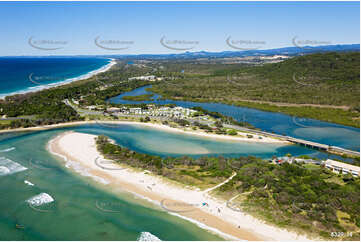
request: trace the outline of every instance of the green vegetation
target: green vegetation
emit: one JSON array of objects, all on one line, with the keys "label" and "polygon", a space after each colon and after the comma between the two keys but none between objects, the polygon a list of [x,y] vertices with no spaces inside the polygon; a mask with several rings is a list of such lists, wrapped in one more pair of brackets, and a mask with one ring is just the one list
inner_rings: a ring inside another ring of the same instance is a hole
[{"label": "green vegetation", "polygon": [[331,237],[331,232],[352,232],[354,236],[339,238],[346,240],[359,240],[360,212],[360,180],[351,176],[336,175],[324,167],[298,164],[291,164],[285,163],[281,165],[272,164],[254,157],[227,158],[221,157],[202,157],[195,159],[190,157],[166,158],[134,152],[126,148],[110,143],[107,137],[99,135],[96,142],[98,149],[105,157],[130,166],[149,170],[157,174],[182,183],[203,188],[209,187],[230,177],[233,172],[238,173],[232,180],[217,189],[217,195],[228,198],[238,196],[232,203],[231,208],[240,208],[273,224],[300,232],[304,232],[330,240],[335,238]]},{"label": "green vegetation", "polygon": [[[308,231],[317,236],[318,235],[330,240],[336,239],[331,237],[331,232],[337,231],[342,232],[353,232],[353,237],[345,237],[339,239],[350,240],[359,240],[359,233],[360,219],[359,215],[360,193],[360,182],[358,178],[343,176],[339,177],[335,174],[328,170],[319,166],[311,165],[297,165],[285,163],[279,166],[259,161],[251,162],[234,162],[233,165],[239,167],[239,171],[232,181],[219,188],[219,194],[225,193],[240,194],[241,198],[235,201],[233,205],[238,207],[245,211],[285,228],[297,228]],[[337,215],[341,212],[347,215],[347,219],[342,219]]]},{"label": "green vegetation", "polygon": [[176,181],[189,185],[196,185],[204,188],[212,184],[218,183],[231,176],[232,170],[227,166],[225,158],[203,157],[196,159],[187,156],[175,158],[171,157],[164,158],[157,156],[138,153],[111,143],[109,141],[107,137],[103,136],[98,136],[97,141],[96,141],[98,150],[108,159],[137,168],[142,168]]},{"label": "green vegetation", "polygon": [[149,85],[148,81],[134,81],[128,82],[128,78],[134,75],[143,74],[140,69],[129,67],[125,68],[124,64],[119,64],[110,70],[85,80],[79,81],[62,86],[44,90],[34,93],[20,94],[6,97],[5,100],[0,100],[0,115],[6,115],[9,117],[21,117],[25,115],[32,115],[32,118],[11,121],[7,123],[4,122],[0,123],[0,129],[26,127],[59,123],[72,121],[83,120],[84,118],[80,116],[73,108],[65,104],[65,100],[77,99],[81,105],[106,105],[106,100],[123,92],[126,92],[145,85]]},{"label": "green vegetation", "polygon": [[[192,115],[194,116],[207,115],[221,121],[221,123],[231,124],[241,126],[248,128],[254,128],[252,125],[246,122],[240,122],[236,121],[233,117],[222,115],[221,113],[217,112],[207,111],[209,110],[204,109],[201,107],[192,107],[192,109],[198,111]],[[221,128],[220,126],[219,128]]]},{"label": "green vegetation", "polygon": [[131,96],[123,96],[122,99],[130,101],[149,101],[154,100],[151,98],[155,95],[153,94],[143,94],[145,95]]},{"label": "green vegetation", "polygon": [[341,124],[347,126],[360,127],[360,116],[359,112],[334,108],[323,108],[308,106],[297,107],[295,106],[280,106],[262,103],[248,102],[236,102],[232,104],[235,105],[242,106],[246,107],[253,108],[265,111],[285,113],[286,114],[297,117],[311,118],[328,122]]},{"label": "green vegetation", "polygon": [[231,129],[226,133],[229,135],[237,135],[238,133],[236,130],[232,129]]},{"label": "green vegetation", "polygon": [[[151,90],[162,95],[163,98],[179,100],[185,100],[201,102],[216,102],[260,109],[265,111],[280,112],[300,117],[307,117],[351,126],[359,127],[360,95],[360,63],[359,52],[332,53],[313,54],[291,58],[283,62],[253,66],[242,64],[231,64],[227,65],[219,64],[207,65],[194,63],[193,66],[185,65],[188,69],[186,74],[182,75],[174,73],[172,79],[152,86]],[[168,70],[173,70],[182,64],[176,63],[168,63]],[[203,71],[197,72],[197,67]]]},{"label": "green vegetation", "polygon": [[190,124],[190,122],[184,119],[175,119],[174,122],[178,124],[179,124],[179,125],[184,127],[185,126],[189,126]]},{"label": "green vegetation", "polygon": [[141,117],[139,121],[142,122],[146,122],[144,123],[149,122],[151,121],[151,120],[147,115],[145,118]]},{"label": "green vegetation", "polygon": [[[279,63],[258,65],[240,64],[226,64],[216,60],[205,63],[192,60],[162,60],[152,61],[144,65],[129,65],[121,61],[110,70],[91,78],[66,85],[34,93],[14,95],[0,101],[0,114],[9,117],[20,117],[32,114],[32,118],[6,121],[0,122],[0,129],[41,125],[80,120],[84,119],[84,115],[80,115],[71,107],[63,103],[67,98],[70,102],[74,97],[82,106],[99,105],[106,105],[106,99],[145,85],[153,84],[151,90],[168,99],[197,101],[198,102],[216,102],[254,108],[266,111],[280,112],[299,117],[313,118],[355,127],[359,127],[359,63],[359,52],[349,52],[347,53],[329,53],[317,54],[295,57]],[[151,73],[164,79],[158,82],[136,81],[127,81],[131,77],[147,74]],[[199,111],[228,123],[237,122],[217,113],[200,110]],[[125,96],[125,100],[144,101],[153,99],[151,94],[136,96]],[[240,122],[238,125],[250,127],[249,124]]]}]

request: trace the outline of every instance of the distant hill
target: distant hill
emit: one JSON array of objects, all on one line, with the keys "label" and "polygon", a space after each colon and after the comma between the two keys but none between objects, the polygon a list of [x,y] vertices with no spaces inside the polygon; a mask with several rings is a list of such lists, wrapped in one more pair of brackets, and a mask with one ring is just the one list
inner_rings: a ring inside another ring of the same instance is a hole
[{"label": "distant hill", "polygon": [[[78,55],[73,57],[93,57],[95,56],[100,57],[126,59],[159,59],[157,60],[166,59],[186,59],[209,58],[230,58],[234,57],[257,56],[287,55],[292,56],[303,55],[305,54],[327,52],[339,52],[356,51],[360,51],[360,44],[344,44],[342,45],[335,45],[313,46],[296,47],[296,46],[263,50],[255,50],[233,51],[211,52],[204,51],[192,52],[189,51],[181,53],[171,54],[145,54],[117,55]],[[39,57],[37,56],[13,56],[23,58],[27,57]],[[68,56],[62,56],[45,56],[48,57],[55,57],[53,58],[62,57],[70,57]]]},{"label": "distant hill", "polygon": [[289,47],[272,49],[264,50],[256,50],[234,51],[212,52],[203,51],[195,52],[188,52],[176,54],[152,54],[130,55],[114,55],[108,57],[114,57],[122,59],[127,59],[125,58],[134,59],[185,59],[208,58],[228,58],[235,57],[256,56],[287,55],[293,56],[313,53],[328,52],[339,52],[356,51],[360,51],[360,44],[350,44],[346,45],[337,45],[317,46],[313,47],[309,46],[302,47]]},{"label": "distant hill", "polygon": [[312,86],[316,87],[325,83],[335,85],[339,84],[344,85],[355,84],[359,84],[360,80],[360,52],[331,52],[327,53],[318,53],[295,57],[279,63],[267,64],[260,66],[246,69],[246,72],[250,73],[259,74],[266,78],[269,78],[277,82],[284,81],[294,85],[294,81],[298,82],[301,85]]}]

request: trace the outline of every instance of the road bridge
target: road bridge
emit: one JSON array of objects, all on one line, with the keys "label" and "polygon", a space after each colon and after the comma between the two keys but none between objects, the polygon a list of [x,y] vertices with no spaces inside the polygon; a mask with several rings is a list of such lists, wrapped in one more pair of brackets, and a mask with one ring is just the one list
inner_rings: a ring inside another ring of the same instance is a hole
[{"label": "road bridge", "polygon": [[296,138],[267,132],[258,130],[250,129],[235,125],[224,124],[223,126],[227,128],[232,128],[236,130],[262,135],[280,139],[283,140],[296,144],[305,146],[309,148],[321,150],[332,153],[338,153],[350,155],[355,156],[360,156],[360,152],[346,149],[340,147],[323,144]]}]

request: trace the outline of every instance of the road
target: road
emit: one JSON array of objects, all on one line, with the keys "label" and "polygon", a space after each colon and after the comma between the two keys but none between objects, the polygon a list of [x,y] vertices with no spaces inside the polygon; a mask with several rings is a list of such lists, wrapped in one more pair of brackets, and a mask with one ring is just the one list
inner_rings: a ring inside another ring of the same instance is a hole
[{"label": "road", "polygon": [[360,152],[354,151],[335,146],[331,146],[314,142],[301,139],[298,139],[293,137],[280,135],[278,134],[270,133],[263,131],[255,130],[233,125],[224,124],[223,126],[227,128],[232,128],[236,130],[253,133],[261,135],[268,136],[276,138],[298,144],[315,149],[324,150],[330,152],[343,153],[348,155],[359,156],[360,156]]}]

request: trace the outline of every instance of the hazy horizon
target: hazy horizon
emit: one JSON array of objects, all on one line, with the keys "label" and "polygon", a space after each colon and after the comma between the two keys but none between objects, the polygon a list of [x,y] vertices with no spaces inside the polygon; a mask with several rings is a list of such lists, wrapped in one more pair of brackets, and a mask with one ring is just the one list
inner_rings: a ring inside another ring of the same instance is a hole
[{"label": "hazy horizon", "polygon": [[0,2],[0,13],[3,20],[0,24],[3,34],[0,40],[0,56],[44,56],[105,55],[173,54],[204,51],[211,52],[273,49],[296,46],[295,42],[305,46],[356,44],[360,44],[360,23],[359,2],[50,2]]}]

